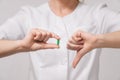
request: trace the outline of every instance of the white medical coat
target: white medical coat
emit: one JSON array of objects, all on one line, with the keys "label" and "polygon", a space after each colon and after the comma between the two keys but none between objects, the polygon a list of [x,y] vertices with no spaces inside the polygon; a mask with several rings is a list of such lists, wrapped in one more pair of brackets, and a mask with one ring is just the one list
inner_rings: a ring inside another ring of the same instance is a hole
[{"label": "white medical coat", "polygon": [[[60,44],[60,48],[58,49],[38,50],[39,51],[29,52],[33,68],[33,71],[35,76],[35,80],[98,80],[99,68],[99,58],[101,50],[102,49],[95,49],[90,52],[84,56],[75,69],[72,68],[72,62],[76,53],[77,52],[69,50],[66,48],[66,44],[71,35],[78,29],[89,32],[95,34],[101,34],[114,31],[120,30],[120,17],[119,13],[113,13],[115,12],[109,10],[105,4],[104,4],[97,6],[91,7],[82,3],[79,3],[79,4],[73,12],[66,16],[61,18],[62,17],[57,16],[53,13],[49,7],[48,3],[45,4],[40,6],[40,7],[35,8],[31,7],[25,7],[15,16],[7,20],[4,24],[0,26],[0,37],[1,39],[5,39],[14,40],[23,39],[24,37],[30,29],[34,28],[38,28],[47,30],[53,32],[57,34],[61,37]],[[47,42],[54,43],[55,43],[55,39],[51,39]]]}]

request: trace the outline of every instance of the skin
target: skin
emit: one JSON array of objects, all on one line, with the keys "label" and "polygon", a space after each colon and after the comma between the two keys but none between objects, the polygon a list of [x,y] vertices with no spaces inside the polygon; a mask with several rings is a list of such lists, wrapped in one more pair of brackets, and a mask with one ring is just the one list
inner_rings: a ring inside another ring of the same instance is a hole
[{"label": "skin", "polygon": [[77,51],[77,53],[73,61],[73,65],[72,63],[73,68],[75,68],[83,56],[89,52],[90,51],[96,48],[120,48],[120,39],[119,34],[120,36],[120,31],[118,31],[110,33],[97,35],[89,33],[79,30],[75,32],[69,40],[67,46],[68,49],[75,50]]},{"label": "skin", "polygon": [[[75,68],[82,57],[90,51],[96,48],[120,48],[120,39],[119,34],[120,36],[120,31],[115,32],[111,33],[105,34],[96,35],[92,34],[79,30],[77,31],[75,31],[75,32],[68,41],[67,46],[67,48],[73,50],[77,51],[77,53],[74,59],[73,63],[73,67]],[[17,52],[25,52],[38,50],[45,49],[50,49],[59,48],[59,46],[55,44],[53,44],[47,43],[47,40],[51,38],[60,39],[60,37],[55,34],[44,30],[38,29],[32,29],[25,37],[24,39],[20,40],[0,40],[0,57],[2,57],[10,55]],[[78,0],[49,0],[49,5],[52,11],[58,16],[63,17],[69,14],[74,11],[74,10],[78,4],[79,3]]]},{"label": "skin", "polygon": [[[26,35],[24,39],[20,40],[0,40],[0,57],[8,56],[14,54],[14,53],[23,52],[33,51],[43,49],[50,49],[59,48],[59,46],[55,44],[46,43],[48,42],[46,41],[50,38],[60,39],[60,37],[55,34],[44,30],[38,29],[34,29],[32,30]],[[49,5],[51,9],[56,15],[63,17],[71,13],[76,7],[79,2],[76,0],[49,0]]]},{"label": "skin", "polygon": [[20,40],[10,41],[12,40],[0,40],[0,57],[2,57],[7,56],[13,54],[17,52],[25,52],[38,50],[43,49],[50,49],[59,48],[59,46],[55,44],[53,44],[47,43],[48,39],[52,38],[59,39],[61,38],[57,35],[53,33],[40,29],[32,29],[25,37],[24,39]]},{"label": "skin", "polygon": [[63,17],[73,12],[77,5],[78,5],[79,1],[77,0],[49,0],[49,5],[51,9],[54,13],[54,14],[58,16]]}]

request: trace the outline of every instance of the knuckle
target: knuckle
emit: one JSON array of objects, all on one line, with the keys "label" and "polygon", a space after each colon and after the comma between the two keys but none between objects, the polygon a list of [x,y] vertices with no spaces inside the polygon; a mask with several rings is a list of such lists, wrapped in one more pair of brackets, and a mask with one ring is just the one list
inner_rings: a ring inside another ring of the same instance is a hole
[{"label": "knuckle", "polygon": [[52,33],[49,33],[49,36],[52,37]]},{"label": "knuckle", "polygon": [[47,36],[47,33],[45,32],[42,33],[43,36]]},{"label": "knuckle", "polygon": [[77,36],[79,37],[80,35],[80,31],[78,31],[76,35]]},{"label": "knuckle", "polygon": [[75,36],[72,36],[72,39],[75,39]]},{"label": "knuckle", "polygon": [[67,48],[70,49],[68,45],[67,44]]},{"label": "knuckle", "polygon": [[69,43],[72,43],[72,40],[70,38]]},{"label": "knuckle", "polygon": [[37,35],[40,36],[43,34],[41,32],[37,32]]},{"label": "knuckle", "polygon": [[67,44],[67,48],[70,49],[70,46],[68,42]]},{"label": "knuckle", "polygon": [[48,32],[47,31],[47,36],[51,37],[50,36],[52,35]]},{"label": "knuckle", "polygon": [[72,38],[76,43],[77,39],[74,35]]},{"label": "knuckle", "polygon": [[70,46],[70,44],[71,43],[67,42],[67,46]]}]

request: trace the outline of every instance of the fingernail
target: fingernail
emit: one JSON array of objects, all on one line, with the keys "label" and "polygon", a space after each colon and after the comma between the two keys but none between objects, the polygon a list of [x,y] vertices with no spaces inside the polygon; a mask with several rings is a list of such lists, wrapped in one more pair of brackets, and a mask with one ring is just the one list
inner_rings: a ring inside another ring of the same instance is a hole
[{"label": "fingernail", "polygon": [[73,66],[72,65],[73,69],[77,68],[74,66]]},{"label": "fingernail", "polygon": [[59,48],[60,48],[60,46],[56,47]]}]

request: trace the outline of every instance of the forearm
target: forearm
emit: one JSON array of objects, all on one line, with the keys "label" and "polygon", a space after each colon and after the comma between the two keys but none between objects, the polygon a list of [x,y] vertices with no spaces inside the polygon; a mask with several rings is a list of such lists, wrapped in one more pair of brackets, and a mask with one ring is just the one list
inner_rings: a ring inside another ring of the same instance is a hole
[{"label": "forearm", "polygon": [[114,32],[105,34],[98,35],[96,36],[97,38],[96,44],[97,42],[96,47],[101,48],[120,48],[120,31],[118,31]]},{"label": "forearm", "polygon": [[21,41],[17,40],[16,41],[4,40],[0,40],[0,57],[2,57],[10,55],[14,53],[21,52],[25,51],[24,50],[21,46],[21,42],[20,44]]}]

